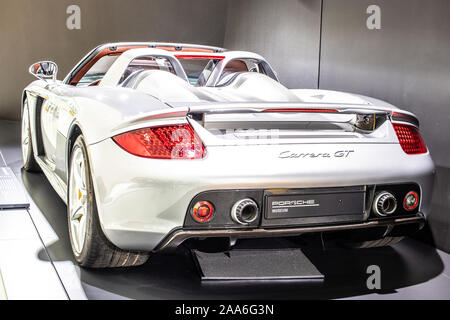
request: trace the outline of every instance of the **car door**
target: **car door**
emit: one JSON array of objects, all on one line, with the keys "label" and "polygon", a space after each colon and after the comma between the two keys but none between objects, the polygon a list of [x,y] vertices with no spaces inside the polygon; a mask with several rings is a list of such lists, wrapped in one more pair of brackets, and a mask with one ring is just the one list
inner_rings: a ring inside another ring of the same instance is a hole
[{"label": "car door", "polygon": [[40,113],[40,125],[42,132],[42,140],[44,151],[43,157],[48,167],[53,171],[56,166],[56,158],[57,136],[57,127],[58,107],[53,98],[51,93],[48,98],[49,99],[44,100]]},{"label": "car door", "polygon": [[71,86],[66,85],[59,83],[52,84],[47,87],[47,96],[43,103],[40,113],[40,125],[42,133],[42,141],[44,149],[44,160],[51,170],[59,174],[57,175],[64,180],[64,173],[66,169],[66,154],[67,132],[69,127],[73,120],[73,108],[70,103],[71,99],[68,97],[68,90],[74,90]]}]

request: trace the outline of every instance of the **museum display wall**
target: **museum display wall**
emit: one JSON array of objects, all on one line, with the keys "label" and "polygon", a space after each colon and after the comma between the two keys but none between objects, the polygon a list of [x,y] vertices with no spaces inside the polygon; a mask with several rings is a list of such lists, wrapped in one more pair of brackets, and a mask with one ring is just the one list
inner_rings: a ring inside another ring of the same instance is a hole
[{"label": "museum display wall", "polygon": [[[193,0],[189,1],[167,0],[135,0],[131,1],[111,0],[33,0],[0,0],[1,7],[9,10],[0,10],[0,40],[3,45],[0,55],[3,79],[0,88],[0,118],[14,120],[20,119],[20,96],[22,88],[32,80],[26,69],[31,63],[41,59],[51,59],[58,63],[61,78],[68,72],[73,63],[98,44],[113,41],[151,41],[188,42],[221,46],[231,49],[248,50],[262,54],[269,60],[284,84],[291,88],[316,88],[347,91],[376,97],[413,112],[421,119],[421,130],[438,168],[430,224],[434,240],[439,248],[450,251],[450,187],[449,108],[450,64],[447,59],[450,55],[450,21],[447,15],[450,9],[450,2],[446,0],[428,1],[426,7],[421,0],[228,0]],[[82,9],[81,29],[70,30],[66,27],[67,7],[77,3]],[[367,23],[372,13],[366,11],[372,5],[377,5],[381,11],[379,28],[370,29]]]},{"label": "museum display wall", "polygon": [[[221,0],[195,0],[189,1],[167,0],[135,0],[129,1],[113,0],[0,0],[0,8],[8,8],[0,11],[0,41],[3,47],[0,51],[1,73],[7,80],[0,84],[0,118],[14,120],[20,119],[20,101],[21,91],[32,79],[27,70],[32,63],[43,59],[56,61],[59,68],[59,78],[62,79],[70,70],[88,51],[102,43],[124,41],[141,41],[188,42],[215,45],[222,45],[225,26],[227,3]],[[73,3],[81,7],[81,29],[70,30],[66,25],[70,15],[65,12]]]},{"label": "museum display wall", "polygon": [[[322,9],[320,0],[285,0],[281,6],[279,2],[254,0],[236,1],[229,1],[225,41],[224,46],[231,49],[253,50],[266,56],[278,71],[281,79],[288,87],[308,87],[353,92],[378,98],[415,113],[421,121],[421,131],[433,156],[437,169],[432,211],[429,221],[435,243],[440,248],[450,252],[450,125],[450,65],[449,61],[450,51],[450,21],[448,17],[450,2],[446,0],[436,0],[424,2],[420,0],[324,0]],[[368,24],[372,11],[368,15],[367,10],[373,4],[380,8],[380,29],[369,29]],[[322,15],[322,41],[319,51],[321,20]]]}]

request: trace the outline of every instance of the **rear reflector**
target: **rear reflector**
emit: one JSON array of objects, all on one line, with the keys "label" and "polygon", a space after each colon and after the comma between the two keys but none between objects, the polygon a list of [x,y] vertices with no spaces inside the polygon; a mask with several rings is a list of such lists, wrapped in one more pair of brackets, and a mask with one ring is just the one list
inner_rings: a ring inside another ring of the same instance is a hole
[{"label": "rear reflector", "polygon": [[206,201],[199,201],[194,207],[192,211],[193,218],[198,222],[200,223],[204,223],[209,221],[212,217],[214,213],[214,208],[212,204],[210,202]]},{"label": "rear reflector", "polygon": [[134,155],[147,158],[162,159],[202,159],[206,154],[205,146],[189,124],[144,128],[129,132],[113,137],[113,140],[124,150]]},{"label": "rear reflector", "polygon": [[417,128],[413,126],[401,124],[393,124],[395,130],[401,146],[405,153],[412,155],[415,154],[423,154],[427,152],[427,149],[419,132]]},{"label": "rear reflector", "polygon": [[409,211],[413,211],[414,210],[418,207],[419,203],[419,197],[417,193],[413,191],[411,191],[405,196],[403,204],[405,210]]}]

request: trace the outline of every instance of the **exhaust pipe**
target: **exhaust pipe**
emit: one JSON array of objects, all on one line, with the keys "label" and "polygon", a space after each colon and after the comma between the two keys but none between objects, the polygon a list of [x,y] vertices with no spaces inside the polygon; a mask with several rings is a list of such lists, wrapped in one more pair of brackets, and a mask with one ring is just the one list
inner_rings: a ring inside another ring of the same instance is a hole
[{"label": "exhaust pipe", "polygon": [[242,225],[248,225],[257,220],[259,214],[259,210],[257,205],[255,201],[247,198],[248,199],[243,199],[236,202],[232,208],[231,212],[231,216],[234,221]]},{"label": "exhaust pipe", "polygon": [[397,207],[397,201],[394,195],[386,191],[385,191],[378,193],[373,204],[373,209],[376,214],[381,217],[385,217],[391,215],[396,211]]}]

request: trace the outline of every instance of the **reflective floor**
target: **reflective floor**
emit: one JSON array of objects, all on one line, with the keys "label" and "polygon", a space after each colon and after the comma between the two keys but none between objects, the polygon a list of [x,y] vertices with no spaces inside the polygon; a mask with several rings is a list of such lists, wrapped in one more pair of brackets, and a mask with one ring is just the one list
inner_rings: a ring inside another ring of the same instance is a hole
[{"label": "reflective floor", "polygon": [[[28,211],[22,210],[0,212],[0,271],[2,275],[6,293],[9,299],[33,298],[64,299],[255,299],[261,298],[288,299],[316,298],[325,299],[450,299],[450,256],[416,240],[408,239],[392,247],[375,249],[356,250],[328,247],[324,250],[320,245],[311,244],[305,248],[306,255],[326,277],[322,284],[293,281],[202,282],[189,252],[183,248],[171,255],[153,255],[145,266],[130,269],[94,270],[80,268],[73,262],[69,240],[65,206],[42,174],[31,174],[21,171],[21,156],[19,144],[20,124],[13,122],[0,122],[0,150],[6,162],[22,182],[31,200],[31,207]],[[374,292],[367,288],[367,268],[372,265],[380,266],[382,290]],[[253,245],[250,240],[246,245]]]}]

